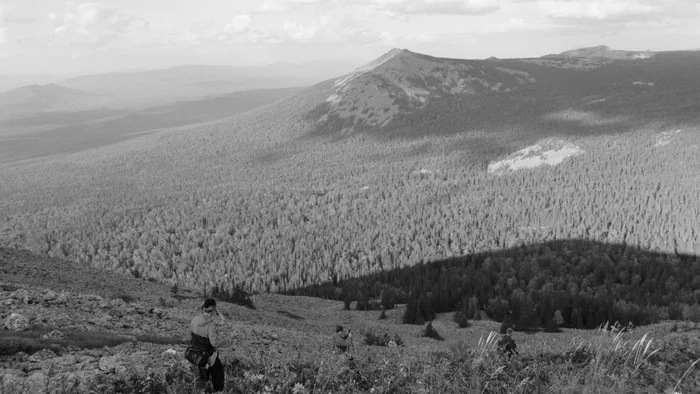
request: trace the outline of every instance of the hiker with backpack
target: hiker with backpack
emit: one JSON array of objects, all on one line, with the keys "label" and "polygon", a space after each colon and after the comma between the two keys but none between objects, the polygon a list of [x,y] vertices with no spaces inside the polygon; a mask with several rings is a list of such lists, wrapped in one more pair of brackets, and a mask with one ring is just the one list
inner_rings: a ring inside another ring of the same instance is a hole
[{"label": "hiker with backpack", "polygon": [[344,332],[343,326],[339,325],[336,328],[336,332],[334,336],[334,343],[338,354],[345,354],[348,359],[352,360],[352,354],[347,351],[352,345],[352,333],[350,329],[348,332]]},{"label": "hiker with backpack", "polygon": [[218,315],[221,316],[216,309],[216,301],[212,298],[207,298],[201,308],[201,313],[193,318],[190,325],[190,334],[191,346],[187,348],[185,355],[188,361],[197,366],[200,378],[205,381],[211,380],[214,392],[222,392],[224,388],[224,369],[219,357],[217,347],[225,347],[224,342],[218,335],[214,318]]},{"label": "hiker with backpack", "polygon": [[513,328],[508,328],[505,334],[501,336],[497,344],[499,353],[504,356],[511,357],[518,354],[516,342],[512,337],[513,333]]}]

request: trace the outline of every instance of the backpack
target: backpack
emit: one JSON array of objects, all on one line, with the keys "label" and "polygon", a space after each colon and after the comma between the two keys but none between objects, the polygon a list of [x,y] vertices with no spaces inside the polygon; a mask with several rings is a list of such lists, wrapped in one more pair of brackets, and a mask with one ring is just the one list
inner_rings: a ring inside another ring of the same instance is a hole
[{"label": "backpack", "polygon": [[207,365],[209,357],[212,355],[207,352],[202,350],[196,349],[190,346],[185,351],[185,357],[187,361],[198,367],[202,367]]}]

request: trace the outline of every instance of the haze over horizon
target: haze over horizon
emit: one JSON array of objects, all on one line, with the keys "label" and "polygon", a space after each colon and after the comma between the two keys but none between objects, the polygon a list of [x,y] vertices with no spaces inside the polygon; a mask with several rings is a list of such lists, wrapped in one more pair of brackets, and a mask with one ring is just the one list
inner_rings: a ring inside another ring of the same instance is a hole
[{"label": "haze over horizon", "polygon": [[37,0],[30,3],[19,0],[0,0],[0,74],[85,74],[130,69],[153,69],[189,64],[208,64],[255,66],[280,62],[303,63],[327,59],[344,59],[357,66],[397,47],[441,57],[459,58],[514,57],[536,57],[580,47],[607,45],[616,49],[657,51],[700,48],[699,4],[693,0],[597,0],[593,1],[541,0],[295,0],[236,1],[214,0],[206,2],[152,0],[146,3],[134,0],[57,1]]}]

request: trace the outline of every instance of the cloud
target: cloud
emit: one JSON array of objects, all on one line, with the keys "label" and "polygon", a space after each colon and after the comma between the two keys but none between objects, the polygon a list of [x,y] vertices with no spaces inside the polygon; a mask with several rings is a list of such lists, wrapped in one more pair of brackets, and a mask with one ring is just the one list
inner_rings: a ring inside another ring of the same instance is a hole
[{"label": "cloud", "polygon": [[49,14],[48,19],[56,26],[53,31],[55,41],[63,39],[67,40],[69,44],[90,47],[101,47],[116,39],[121,35],[130,31],[148,28],[148,22],[141,18],[122,14],[115,8],[106,7],[98,3],[82,3],[63,15]]},{"label": "cloud", "polygon": [[257,13],[283,13],[299,11],[305,7],[320,4],[322,0],[263,0],[254,12]]},{"label": "cloud", "polygon": [[500,9],[498,0],[349,0],[347,3],[366,6],[371,10],[391,17],[404,18],[409,15],[475,15],[492,13]]},{"label": "cloud", "polygon": [[553,18],[581,20],[623,20],[643,16],[647,16],[658,11],[659,5],[653,5],[651,0],[545,0],[538,2],[538,7],[547,15]]},{"label": "cloud", "polygon": [[4,13],[2,8],[0,8],[0,44],[4,43],[7,40],[6,29],[4,26],[5,24],[5,18]]},{"label": "cloud", "polygon": [[224,27],[224,32],[227,33],[235,34],[244,32],[248,29],[250,25],[251,19],[250,15],[242,14],[243,15],[238,15],[234,17],[232,21]]},{"label": "cloud", "polygon": [[484,14],[493,12],[499,10],[499,5],[497,0],[422,0],[420,1],[406,1],[397,6],[395,10],[397,12],[409,14]]}]

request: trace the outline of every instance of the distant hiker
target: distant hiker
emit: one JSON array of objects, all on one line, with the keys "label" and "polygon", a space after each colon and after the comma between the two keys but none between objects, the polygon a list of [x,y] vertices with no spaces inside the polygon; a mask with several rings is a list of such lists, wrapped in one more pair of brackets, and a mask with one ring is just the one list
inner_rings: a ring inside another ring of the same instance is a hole
[{"label": "distant hiker", "polygon": [[498,350],[501,355],[504,355],[510,358],[511,357],[518,354],[517,347],[516,343],[512,337],[513,332],[512,328],[508,328],[505,334],[501,336],[497,344]]},{"label": "distant hiker", "polygon": [[342,326],[338,325],[336,328],[336,332],[334,336],[334,345],[335,343],[337,353],[346,355],[348,359],[352,360],[352,354],[348,350],[352,344],[352,333],[350,329],[348,332],[344,332]]},{"label": "distant hiker", "polygon": [[186,358],[198,367],[200,378],[205,381],[211,380],[214,392],[222,392],[224,388],[224,369],[217,352],[216,348],[223,345],[222,341],[218,336],[214,319],[217,315],[216,302],[213,298],[207,298],[204,303],[199,314],[192,319],[190,327],[191,345],[186,352]]}]

